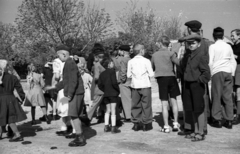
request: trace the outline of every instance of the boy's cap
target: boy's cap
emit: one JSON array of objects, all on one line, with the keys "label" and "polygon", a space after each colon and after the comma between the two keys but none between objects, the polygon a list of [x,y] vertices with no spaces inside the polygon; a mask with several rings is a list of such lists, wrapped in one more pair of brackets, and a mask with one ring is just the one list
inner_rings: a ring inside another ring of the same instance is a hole
[{"label": "boy's cap", "polygon": [[202,25],[202,23],[196,20],[191,20],[193,21],[189,21],[185,23],[185,27],[186,26],[192,30],[194,32],[196,32],[200,30]]},{"label": "boy's cap", "polygon": [[70,48],[68,46],[64,45],[60,45],[56,47],[56,51],[58,51],[62,50],[70,52]]},{"label": "boy's cap", "polygon": [[129,45],[121,45],[119,48],[119,50],[121,50],[129,52],[131,48],[130,47]]},{"label": "boy's cap", "polygon": [[197,34],[191,34],[193,35],[189,35],[184,38],[185,41],[188,42],[192,42],[196,41],[200,42],[201,40],[201,36]]}]

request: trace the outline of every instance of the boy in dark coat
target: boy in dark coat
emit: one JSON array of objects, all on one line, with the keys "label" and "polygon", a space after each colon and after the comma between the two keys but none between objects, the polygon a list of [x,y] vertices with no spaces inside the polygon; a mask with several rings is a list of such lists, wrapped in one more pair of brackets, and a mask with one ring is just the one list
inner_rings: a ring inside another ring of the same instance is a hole
[{"label": "boy in dark coat", "polygon": [[80,117],[82,114],[84,105],[83,98],[84,94],[84,90],[83,81],[79,72],[76,64],[72,58],[70,58],[69,52],[69,48],[65,46],[62,45],[57,48],[57,52],[59,59],[65,63],[63,70],[63,80],[58,83],[54,86],[50,87],[46,87],[45,90],[55,89],[59,90],[64,89],[64,95],[69,99],[69,103],[68,116],[70,116],[72,121],[73,121],[74,128],[76,129],[76,138],[68,144],[72,147],[78,146],[82,146],[86,145],[86,141],[84,135],[83,136],[82,123]]},{"label": "boy in dark coat", "polygon": [[113,70],[114,66],[112,59],[107,57],[106,59],[105,57],[101,63],[101,64],[106,70],[101,73],[98,82],[98,88],[104,92],[103,98],[104,96],[104,100],[103,100],[107,107],[104,118],[105,118],[105,126],[104,130],[105,132],[109,132],[110,131],[109,122],[109,117],[111,112],[111,121],[112,127],[111,132],[113,133],[117,133],[121,132],[116,128],[116,107],[118,96],[120,92],[116,76],[116,73],[114,69]]}]

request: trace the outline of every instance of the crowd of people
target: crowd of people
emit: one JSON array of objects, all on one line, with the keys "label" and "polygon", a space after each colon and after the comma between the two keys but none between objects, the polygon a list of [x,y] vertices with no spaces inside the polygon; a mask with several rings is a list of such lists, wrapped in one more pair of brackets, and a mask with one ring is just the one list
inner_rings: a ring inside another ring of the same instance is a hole
[{"label": "crowd of people", "polygon": [[[28,66],[28,71],[27,82],[29,86],[28,92],[25,94],[19,80],[8,64],[6,60],[0,60],[0,127],[0,140],[7,124],[8,130],[7,136],[10,137],[10,142],[23,141],[23,138],[19,132],[16,123],[24,120],[27,118],[20,104],[31,107],[32,125],[37,124],[35,117],[36,106],[40,106],[42,110],[43,116],[39,119],[51,125],[51,120],[57,120],[61,117],[63,123],[60,129],[56,134],[68,138],[74,138],[68,145],[72,147],[86,145],[86,141],[82,127],[83,124],[89,126],[93,117],[96,116],[99,123],[104,122],[103,132],[110,132],[113,134],[121,132],[119,128],[122,122],[134,124],[132,130],[137,131],[148,131],[152,130],[153,114],[152,109],[151,78],[155,78],[158,85],[159,92],[159,96],[162,106],[162,113],[164,125],[160,128],[161,132],[168,133],[172,131],[178,132],[178,135],[182,135],[194,142],[199,141],[203,141],[208,133],[207,126],[208,122],[213,127],[220,128],[223,126],[231,130],[234,123],[238,125],[240,117],[240,29],[231,30],[231,40],[226,40],[224,36],[224,30],[220,27],[213,29],[213,33],[214,43],[204,38],[202,32],[202,25],[198,20],[193,20],[185,23],[188,34],[177,41],[182,45],[177,52],[171,50],[171,40],[166,36],[161,36],[156,43],[158,50],[151,55],[151,58],[145,56],[147,52],[143,44],[127,45],[117,46],[107,55],[102,45],[98,43],[95,44],[87,60],[81,57],[74,55],[70,55],[70,50],[66,45],[61,45],[56,48],[56,54],[58,58],[46,63],[42,72],[39,72],[38,68],[32,64]],[[183,106],[183,125],[179,124],[177,96],[181,95]],[[169,125],[169,107],[173,114],[173,123]],[[47,115],[48,111],[48,103],[52,108],[52,116]],[[18,93],[17,99],[14,94],[14,88]]]}]

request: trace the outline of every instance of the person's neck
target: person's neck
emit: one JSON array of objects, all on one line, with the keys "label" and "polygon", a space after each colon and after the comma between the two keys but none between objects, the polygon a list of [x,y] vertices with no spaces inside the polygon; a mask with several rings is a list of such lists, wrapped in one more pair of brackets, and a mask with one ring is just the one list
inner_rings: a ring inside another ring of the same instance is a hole
[{"label": "person's neck", "polygon": [[223,40],[224,39],[217,38],[219,39],[215,39],[215,42]]}]

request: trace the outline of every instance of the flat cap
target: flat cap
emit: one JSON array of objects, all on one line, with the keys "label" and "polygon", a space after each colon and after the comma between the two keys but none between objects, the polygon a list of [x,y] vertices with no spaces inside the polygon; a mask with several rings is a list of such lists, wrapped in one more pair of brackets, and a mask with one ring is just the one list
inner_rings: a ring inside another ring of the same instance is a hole
[{"label": "flat cap", "polygon": [[196,41],[200,42],[202,37],[200,35],[196,34],[192,34],[187,36],[183,39],[187,42],[191,42]]},{"label": "flat cap", "polygon": [[70,52],[70,48],[68,46],[64,45],[60,45],[56,47],[56,51],[64,50]]},{"label": "flat cap", "polygon": [[185,23],[185,27],[186,26],[192,30],[194,32],[196,32],[200,30],[202,25],[202,23],[196,20],[191,20],[193,21],[189,21]]},{"label": "flat cap", "polygon": [[129,45],[121,45],[119,48],[119,50],[121,50],[129,52],[131,48],[130,47]]}]

